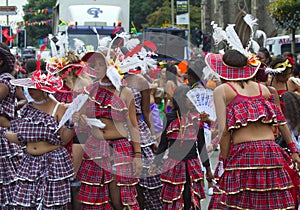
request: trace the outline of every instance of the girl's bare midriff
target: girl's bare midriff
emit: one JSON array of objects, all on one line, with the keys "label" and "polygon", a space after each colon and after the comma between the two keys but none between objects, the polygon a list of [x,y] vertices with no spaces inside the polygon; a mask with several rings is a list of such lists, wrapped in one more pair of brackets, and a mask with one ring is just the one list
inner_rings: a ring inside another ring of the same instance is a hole
[{"label": "girl's bare midriff", "polygon": [[238,129],[234,129],[232,133],[232,139],[234,144],[251,141],[266,140],[274,140],[274,136],[273,132],[272,127],[270,124],[266,124],[259,121],[255,122],[250,122],[246,127],[242,127]]},{"label": "girl's bare midriff", "polygon": [[101,133],[103,137],[103,139],[107,140],[111,140],[123,138],[127,138],[128,136],[128,131],[124,126],[124,122],[122,122],[115,120],[104,118],[100,118],[100,119],[106,126],[102,129],[98,128]]},{"label": "girl's bare midriff", "polygon": [[26,148],[27,152],[32,155],[42,155],[46,153],[50,152],[62,146],[60,145],[53,145],[49,143],[44,141],[39,141],[41,142],[33,142],[27,143]]}]

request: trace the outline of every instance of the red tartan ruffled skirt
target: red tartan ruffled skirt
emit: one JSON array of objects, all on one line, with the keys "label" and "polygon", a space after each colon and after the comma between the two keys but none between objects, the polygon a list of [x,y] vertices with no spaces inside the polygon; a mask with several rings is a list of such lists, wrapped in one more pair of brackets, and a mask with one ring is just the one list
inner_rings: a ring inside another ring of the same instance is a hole
[{"label": "red tartan ruffled skirt", "polygon": [[290,191],[294,186],[288,173],[284,167],[288,167],[292,164],[290,156],[278,145],[273,140],[261,140],[259,141],[245,142],[231,146],[229,155],[224,166],[224,172],[219,181],[219,186],[222,193],[217,201],[221,203],[223,207],[222,209],[234,208],[235,209],[295,209],[294,200]]},{"label": "red tartan ruffled skirt", "polygon": [[[109,190],[109,183],[112,182],[115,176],[119,188],[122,204],[130,209],[138,210],[139,208],[136,189],[135,185],[138,183],[138,179],[133,176],[132,160],[133,154],[133,150],[132,143],[126,139],[120,139],[107,141],[105,140],[97,140],[93,138],[89,138],[85,145],[85,153],[83,156],[83,161],[78,173],[78,177],[81,182],[81,186],[78,199],[83,205],[83,209],[95,209],[102,210],[113,209],[110,199]],[[103,156],[95,156],[99,152],[93,151],[99,149],[104,147],[108,149]],[[110,154],[109,158],[106,154]]]},{"label": "red tartan ruffled skirt", "polygon": [[183,209],[184,205],[183,193],[184,189],[184,185],[186,182],[186,172],[190,177],[190,186],[191,202],[191,206],[195,209],[200,209],[200,201],[206,197],[205,194],[204,189],[200,181],[203,180],[204,174],[202,170],[201,164],[198,158],[188,160],[180,161],[175,160],[168,158],[165,163],[162,170],[163,172],[161,175],[161,180],[163,184],[161,196],[164,203],[164,209],[166,210]]}]

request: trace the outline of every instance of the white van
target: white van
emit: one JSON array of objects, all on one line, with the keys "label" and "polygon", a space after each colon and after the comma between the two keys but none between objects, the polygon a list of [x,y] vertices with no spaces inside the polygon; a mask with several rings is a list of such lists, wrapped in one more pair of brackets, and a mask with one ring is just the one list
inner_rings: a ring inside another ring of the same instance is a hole
[{"label": "white van", "polygon": [[[266,48],[276,56],[278,55],[282,55],[283,53],[288,51],[291,52],[291,45],[292,39],[290,35],[285,35],[283,36],[271,37],[266,39]],[[295,40],[295,53],[298,54],[300,53],[300,35],[296,35]]]}]

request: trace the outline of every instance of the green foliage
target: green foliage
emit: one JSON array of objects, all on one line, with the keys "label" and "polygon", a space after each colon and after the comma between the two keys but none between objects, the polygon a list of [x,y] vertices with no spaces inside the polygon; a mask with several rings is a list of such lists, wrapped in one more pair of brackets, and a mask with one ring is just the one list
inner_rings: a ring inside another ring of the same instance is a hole
[{"label": "green foliage", "polygon": [[[170,6],[171,1],[167,0],[165,0],[160,8],[157,8],[157,10],[150,14],[146,17],[146,21],[148,21],[141,25],[143,28],[148,27],[159,27],[157,28],[171,26],[172,21],[171,20],[171,4]],[[201,28],[201,8],[199,4],[200,1],[196,1],[194,6],[191,3],[193,1],[190,1],[190,27],[192,29],[197,28]],[[174,11],[174,18],[175,18],[174,22],[176,25],[176,11]],[[177,26],[180,27],[186,27],[184,26]],[[176,0],[174,0],[174,1],[176,5]],[[174,10],[176,10],[175,7],[174,5]]]},{"label": "green foliage", "polygon": [[269,4],[269,5],[267,9],[270,16],[274,19],[276,24],[281,27],[285,29],[289,29],[296,30],[300,25],[300,0],[276,0]]},{"label": "green foliage", "polygon": [[48,34],[52,33],[52,25],[50,24],[41,24],[27,25],[26,23],[38,22],[47,20],[51,19],[52,21],[52,14],[48,14],[40,13],[37,11],[44,9],[51,9],[55,6],[56,0],[38,0],[40,1],[32,0],[28,0],[27,4],[23,6],[23,11],[32,10],[34,14],[24,16],[25,26],[27,37],[26,42],[27,40],[27,44],[29,47],[29,45],[37,47],[39,46],[39,39],[42,39],[48,36]]},{"label": "green foliage", "polygon": [[143,24],[147,22],[146,17],[150,14],[158,10],[158,8],[162,6],[164,1],[165,0],[154,0],[156,1],[150,0],[142,0],[144,1],[138,0],[130,0],[130,21],[134,23],[138,31],[141,31],[142,27],[142,23]]}]

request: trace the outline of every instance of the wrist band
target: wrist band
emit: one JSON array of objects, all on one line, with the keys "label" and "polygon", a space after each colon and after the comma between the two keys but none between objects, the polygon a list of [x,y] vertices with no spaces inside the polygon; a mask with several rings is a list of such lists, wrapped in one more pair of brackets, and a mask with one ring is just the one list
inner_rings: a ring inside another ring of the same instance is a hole
[{"label": "wrist band", "polygon": [[142,152],[133,152],[136,154],[142,154]]},{"label": "wrist band", "polygon": [[295,143],[293,142],[289,142],[291,143],[287,144],[288,147],[292,153],[298,153],[297,148],[296,150]]}]

